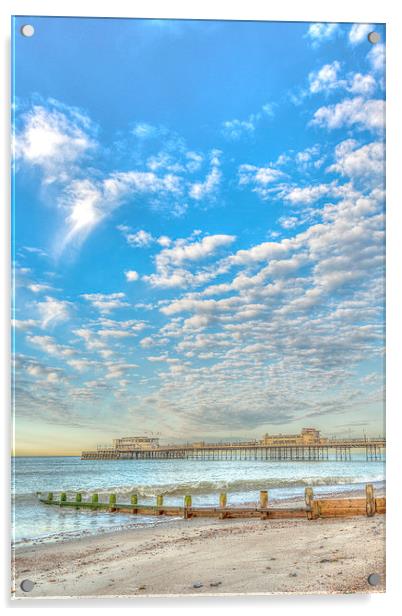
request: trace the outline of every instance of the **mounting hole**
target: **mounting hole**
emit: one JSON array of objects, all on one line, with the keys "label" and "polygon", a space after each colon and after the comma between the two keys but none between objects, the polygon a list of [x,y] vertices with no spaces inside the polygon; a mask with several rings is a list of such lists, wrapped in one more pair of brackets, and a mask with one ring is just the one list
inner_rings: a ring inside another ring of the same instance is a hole
[{"label": "mounting hole", "polygon": [[373,573],[368,576],[368,583],[372,586],[377,586],[380,582],[380,575],[376,573]]},{"label": "mounting hole", "polygon": [[371,44],[376,44],[380,41],[380,37],[381,38],[379,33],[375,31],[368,33],[368,39]]},{"label": "mounting hole", "polygon": [[26,24],[21,27],[21,34],[25,37],[31,37],[34,35],[35,31],[34,27],[30,24]]},{"label": "mounting hole", "polygon": [[29,592],[33,590],[35,583],[28,579],[24,579],[20,584],[20,588],[25,592]]}]

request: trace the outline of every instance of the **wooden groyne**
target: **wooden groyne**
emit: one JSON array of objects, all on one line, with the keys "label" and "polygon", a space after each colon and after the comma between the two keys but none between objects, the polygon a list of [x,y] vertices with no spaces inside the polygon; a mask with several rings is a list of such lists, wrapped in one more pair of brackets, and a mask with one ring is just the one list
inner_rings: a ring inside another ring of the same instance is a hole
[{"label": "wooden groyne", "polygon": [[367,483],[364,498],[315,498],[312,487],[305,488],[305,506],[301,507],[283,506],[269,506],[269,498],[268,491],[260,491],[258,506],[228,506],[227,493],[220,493],[218,506],[193,506],[191,494],[184,496],[183,505],[165,505],[163,495],[157,495],[155,505],[143,504],[139,503],[137,494],[131,494],[130,503],[117,503],[117,494],[110,494],[107,503],[99,502],[99,493],[93,493],[88,500],[83,500],[82,493],[75,493],[73,500],[67,500],[67,492],[61,492],[58,499],[54,497],[54,493],[50,492],[46,494],[38,493],[39,500],[44,504],[81,509],[148,516],[153,515],[157,516],[162,515],[178,517],[189,519],[198,517],[241,518],[277,519],[306,518],[310,520],[321,518],[348,517],[359,515],[372,516],[376,514],[384,514],[386,509],[386,497],[375,497],[373,485]]}]

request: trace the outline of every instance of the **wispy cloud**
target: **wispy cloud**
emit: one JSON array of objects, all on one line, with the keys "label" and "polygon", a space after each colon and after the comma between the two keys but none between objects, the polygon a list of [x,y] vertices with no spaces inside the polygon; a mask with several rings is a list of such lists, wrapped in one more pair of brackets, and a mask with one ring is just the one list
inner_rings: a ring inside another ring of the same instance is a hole
[{"label": "wispy cloud", "polygon": [[274,115],[274,105],[267,103],[260,108],[262,109],[257,112],[249,114],[247,118],[242,120],[238,119],[227,120],[222,123],[222,133],[225,138],[234,141],[238,140],[244,136],[249,136],[255,133],[257,126],[264,117],[272,118]]},{"label": "wispy cloud", "polygon": [[61,300],[47,295],[43,301],[37,302],[36,307],[41,319],[41,327],[46,330],[49,326],[52,327],[61,322],[67,321],[70,316],[72,306],[71,302],[65,300]]},{"label": "wispy cloud", "polygon": [[272,166],[259,167],[251,164],[242,164],[239,168],[239,186],[243,187],[248,186],[252,186],[252,191],[257,193],[261,198],[266,199],[272,194],[271,185],[276,183],[285,177],[285,173],[282,171]]},{"label": "wispy cloud", "polygon": [[200,182],[195,182],[189,186],[189,196],[197,201],[201,201],[212,196],[216,193],[219,186],[222,175],[220,169],[220,155],[221,153],[218,149],[211,152],[210,165],[210,170],[204,180]]},{"label": "wispy cloud", "polygon": [[82,298],[89,302],[92,306],[98,310],[103,314],[107,314],[116,309],[128,307],[129,305],[125,300],[125,294],[122,292],[117,292],[115,293],[87,293],[82,295]]},{"label": "wispy cloud", "polygon": [[63,105],[51,99],[47,104],[35,105],[23,114],[17,127],[14,149],[16,160],[41,168],[44,183],[49,184],[59,181],[67,181],[74,172],[75,166],[91,151],[98,147],[95,135],[96,131],[87,115],[80,110]]}]

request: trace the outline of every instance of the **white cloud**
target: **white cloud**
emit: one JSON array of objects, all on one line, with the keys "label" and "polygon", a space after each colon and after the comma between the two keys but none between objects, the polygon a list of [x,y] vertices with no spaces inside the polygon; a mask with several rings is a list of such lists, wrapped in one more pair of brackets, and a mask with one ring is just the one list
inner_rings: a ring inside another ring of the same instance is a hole
[{"label": "white cloud", "polygon": [[[20,354],[16,356],[14,362],[15,364],[16,376],[25,372],[28,376],[42,382],[40,384],[54,383],[58,383],[63,380],[62,373],[60,369],[48,366],[36,359]],[[48,398],[46,402],[49,402]]]},{"label": "white cloud", "polygon": [[52,337],[48,336],[41,336],[38,335],[34,336],[27,336],[27,341],[31,344],[39,348],[48,354],[57,357],[69,357],[75,354],[76,352],[75,350],[69,347],[56,343]]},{"label": "white cloud", "polygon": [[66,219],[68,230],[61,245],[62,248],[78,235],[85,237],[89,231],[103,219],[108,211],[103,207],[102,194],[98,187],[90,180],[77,180],[72,182],[62,197],[62,204],[68,213]]},{"label": "white cloud", "polygon": [[143,348],[151,348],[155,343],[152,337],[146,337],[140,340],[140,346]]},{"label": "white cloud", "polygon": [[294,216],[284,216],[279,219],[279,222],[281,226],[281,227],[288,230],[293,228],[300,224],[299,221],[298,217]]},{"label": "white cloud", "polygon": [[314,71],[309,74],[310,92],[314,94],[323,91],[327,92],[332,89],[339,87],[339,80],[338,76],[341,66],[338,61],[335,61],[330,64],[326,64],[318,71]]},{"label": "white cloud", "polygon": [[151,138],[156,137],[160,134],[160,129],[150,124],[144,122],[140,122],[135,124],[132,130],[132,134],[136,137],[140,139],[147,139]]},{"label": "white cloud", "polygon": [[13,328],[23,331],[27,331],[39,325],[39,323],[37,320],[29,319],[24,320],[16,319],[12,319],[11,322]]},{"label": "white cloud", "polygon": [[16,131],[15,150],[16,159],[41,168],[44,173],[44,183],[51,183],[57,180],[64,180],[69,177],[72,166],[76,163],[90,150],[96,147],[96,143],[91,134],[93,131],[89,118],[76,109],[63,106],[52,101],[47,106],[41,105],[36,105],[28,112],[22,116],[22,126]]},{"label": "white cloud", "polygon": [[60,199],[60,204],[66,212],[67,231],[63,240],[59,246],[59,250],[64,248],[73,239],[84,239],[88,233],[114,210],[119,207],[130,197],[137,197],[141,194],[159,197],[169,195],[177,196],[181,193],[180,178],[171,174],[159,176],[151,172],[134,172],[114,173],[100,181],[86,179],[73,181],[65,190]]},{"label": "white cloud", "polygon": [[352,99],[347,99],[337,104],[319,108],[315,113],[311,124],[332,129],[355,126],[359,129],[364,129],[376,131],[380,131],[384,128],[385,112],[385,101],[374,99],[366,100],[361,97],[356,97]]},{"label": "white cloud", "polygon": [[156,272],[148,276],[142,278],[153,286],[169,288],[170,287],[185,287],[200,284],[209,280],[214,277],[219,269],[219,266],[206,267],[194,273],[184,267],[188,267],[203,260],[208,259],[216,254],[218,250],[231,244],[236,240],[235,236],[222,234],[207,236],[197,241],[191,241],[191,239],[180,239],[175,241],[172,247],[163,249],[155,258],[156,266]]},{"label": "white cloud", "polygon": [[268,261],[286,255],[290,248],[288,240],[284,240],[283,242],[265,242],[254,246],[245,250],[239,250],[232,256],[228,258],[230,263],[236,265],[246,265],[262,261]]},{"label": "white cloud", "polygon": [[46,251],[41,248],[29,246],[24,246],[23,249],[24,250],[29,253],[35,254],[42,257],[47,257],[48,255]]},{"label": "white cloud", "polygon": [[41,328],[46,329],[49,325],[52,326],[60,322],[68,320],[70,316],[70,311],[71,303],[64,300],[59,300],[53,297],[47,296],[44,301],[39,302],[36,304],[41,320]]},{"label": "white cloud", "polygon": [[52,287],[50,285],[38,283],[32,283],[28,285],[28,287],[34,294],[40,293],[43,291],[48,291],[52,289]]},{"label": "white cloud", "polygon": [[187,157],[186,168],[192,173],[193,173],[199,170],[201,166],[204,159],[203,155],[199,153],[193,151],[190,151],[186,152],[186,159]]},{"label": "white cloud", "polygon": [[143,321],[134,319],[122,321],[118,321],[103,317],[99,318],[99,323],[103,326],[101,327],[116,329],[120,328],[123,329],[128,329],[135,332],[139,332],[146,327],[146,323]]},{"label": "white cloud", "polygon": [[163,247],[168,247],[172,244],[172,240],[167,236],[161,236],[156,240],[159,245]]},{"label": "white cloud", "polygon": [[255,132],[257,125],[262,119],[264,116],[271,117],[274,115],[274,108],[272,104],[267,103],[262,106],[260,111],[251,114],[244,120],[234,119],[222,122],[222,133],[224,137],[234,141],[239,139],[245,135],[251,135]]},{"label": "white cloud", "polygon": [[323,197],[328,195],[333,192],[334,185],[330,184],[319,184],[305,187],[296,187],[284,190],[283,193],[283,198],[294,205],[305,204],[311,204]]},{"label": "white cloud", "polygon": [[102,329],[97,331],[97,333],[100,337],[105,338],[124,338],[131,337],[135,335],[133,331],[121,329],[106,329],[104,330]]},{"label": "white cloud", "polygon": [[140,230],[134,233],[129,226],[125,225],[118,225],[117,228],[123,235],[130,246],[139,247],[148,247],[153,244],[156,243],[163,247],[168,247],[172,244],[172,240],[168,236],[164,235],[158,237],[154,237],[150,232],[144,230]]},{"label": "white cloud", "polygon": [[128,233],[126,236],[127,241],[131,246],[140,247],[146,247],[153,243],[154,239],[150,233],[144,230],[140,230],[135,233]]},{"label": "white cloud", "polygon": [[285,177],[285,174],[281,171],[271,166],[261,167],[249,164],[242,164],[239,168],[239,186],[252,185],[252,191],[257,193],[262,199],[267,199],[271,193],[270,185],[280,180]]},{"label": "white cloud", "polygon": [[367,59],[368,59],[374,71],[381,73],[385,72],[385,45],[381,43],[376,43],[378,44],[373,45],[370,51],[367,55]]},{"label": "white cloud", "polygon": [[298,167],[304,170],[311,166],[317,168],[321,166],[323,161],[320,157],[321,147],[318,143],[314,145],[296,153],[294,158]]},{"label": "white cloud", "polygon": [[75,359],[67,360],[67,364],[79,372],[83,372],[83,371],[87,370],[93,366],[96,365],[96,362],[83,358],[79,359]]},{"label": "white cloud", "polygon": [[73,331],[74,334],[85,341],[88,350],[93,350],[101,347],[104,345],[100,342],[93,339],[95,335],[93,331],[89,329],[85,328],[80,328]]},{"label": "white cloud", "polygon": [[125,272],[125,274],[126,280],[129,282],[133,282],[138,280],[139,278],[139,273],[134,270],[129,270]]},{"label": "white cloud", "polygon": [[175,265],[181,264],[185,261],[197,261],[214,255],[219,248],[232,244],[236,240],[235,236],[222,234],[220,235],[214,235],[206,236],[199,241],[190,243],[189,242],[177,240],[173,248],[168,248],[164,250],[158,255],[157,260],[160,263],[171,263]]},{"label": "white cloud", "polygon": [[107,372],[105,376],[106,379],[120,379],[125,376],[127,372],[129,372],[138,367],[138,365],[133,363],[127,363],[119,362],[121,363],[111,362],[106,362]]},{"label": "white cloud", "polygon": [[370,96],[375,90],[377,86],[376,81],[372,75],[368,74],[355,73],[352,78],[347,90],[354,94],[361,94],[365,96]]},{"label": "white cloud", "polygon": [[347,177],[364,179],[371,184],[374,182],[382,182],[385,177],[385,148],[383,142],[372,142],[357,149],[357,141],[349,139],[343,142],[336,147],[335,152],[336,163],[329,167],[328,171],[336,172]]},{"label": "white cloud", "polygon": [[115,172],[103,181],[103,192],[110,200],[118,202],[122,197],[126,197],[129,194],[133,195],[138,194],[164,195],[169,194],[180,195],[182,191],[181,180],[179,176],[169,173],[160,176],[153,172],[145,171],[128,171],[126,172]]},{"label": "white cloud", "polygon": [[199,201],[212,196],[216,193],[220,183],[221,178],[220,163],[219,158],[220,154],[220,150],[213,150],[211,154],[211,168],[204,181],[190,184],[189,191],[189,196],[195,200]]},{"label": "white cloud", "polygon": [[81,297],[88,301],[96,308],[102,313],[108,313],[116,309],[128,307],[129,305],[125,300],[124,302],[125,295],[122,291],[117,293],[104,294],[100,293],[88,294],[83,294]]},{"label": "white cloud", "polygon": [[318,47],[322,42],[330,40],[339,33],[339,25],[335,23],[321,23],[317,22],[310,25],[308,30],[306,36],[312,40],[313,47]]},{"label": "white cloud", "polygon": [[255,124],[251,119],[243,120],[233,119],[233,120],[222,122],[222,132],[224,136],[232,140],[237,140],[246,133],[250,134],[254,133],[255,129]]},{"label": "white cloud", "polygon": [[209,299],[204,300],[184,298],[173,301],[166,306],[164,306],[160,309],[163,314],[170,315],[185,312],[197,311],[208,314],[217,311],[230,311],[234,304],[238,304],[238,300],[235,298],[230,298],[222,300]]},{"label": "white cloud", "polygon": [[355,45],[360,43],[367,39],[368,34],[372,31],[372,25],[368,24],[361,24],[355,23],[357,24],[353,24],[349,32],[349,40],[351,44]]},{"label": "white cloud", "polygon": [[359,94],[365,96],[369,96],[375,91],[377,84],[375,78],[370,74],[350,73],[341,79],[339,73],[341,69],[341,65],[339,61],[335,61],[330,64],[324,65],[320,70],[311,72],[308,77],[309,81],[309,89],[311,94],[323,93],[328,94],[338,89],[342,89],[354,94]]}]

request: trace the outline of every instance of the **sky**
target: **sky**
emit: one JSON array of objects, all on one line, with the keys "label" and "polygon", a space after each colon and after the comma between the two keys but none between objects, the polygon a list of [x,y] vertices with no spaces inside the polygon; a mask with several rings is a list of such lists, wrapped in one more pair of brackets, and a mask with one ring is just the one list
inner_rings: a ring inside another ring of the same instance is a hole
[{"label": "sky", "polygon": [[[384,258],[385,30],[382,24],[347,24],[19,17],[14,19],[13,62],[13,231],[14,295],[13,316],[15,454],[20,455],[74,455],[117,437],[138,434],[159,435],[163,442],[259,438],[265,433],[295,433],[311,425],[329,436],[383,435],[384,413]],[[20,27],[28,21],[36,30],[31,39],[21,35]],[[382,35],[375,46],[366,37],[373,29]]]}]

